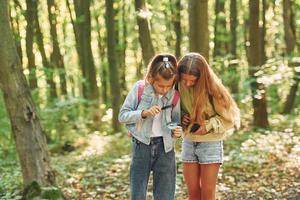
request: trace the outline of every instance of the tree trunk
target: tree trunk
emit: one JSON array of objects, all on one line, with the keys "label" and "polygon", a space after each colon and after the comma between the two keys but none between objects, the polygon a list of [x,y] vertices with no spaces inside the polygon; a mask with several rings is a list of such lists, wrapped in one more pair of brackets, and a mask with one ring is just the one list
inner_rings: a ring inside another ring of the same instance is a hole
[{"label": "tree trunk", "polygon": [[34,19],[36,27],[35,28],[36,32],[37,44],[42,58],[42,62],[46,79],[47,85],[49,86],[50,96],[49,100],[51,101],[52,99],[57,98],[56,86],[54,81],[53,78],[54,71],[53,67],[50,63],[46,55],[45,48],[44,49],[43,35],[41,31],[40,24],[39,25],[38,8],[37,1],[35,1],[33,2],[34,10]]},{"label": "tree trunk", "polygon": [[37,84],[36,71],[35,56],[33,52],[34,31],[35,24],[34,17],[34,8],[33,4],[35,0],[26,0],[26,23],[27,21],[26,30],[26,52],[28,61],[29,77],[28,76],[29,84],[31,89],[35,89],[39,86]]},{"label": "tree trunk", "polygon": [[[75,38],[75,46],[77,54],[79,55],[80,53],[79,45],[77,41],[79,40],[77,31],[75,21],[72,14],[72,10],[71,9],[69,0],[66,0],[66,5],[70,16],[70,20],[72,25]],[[71,75],[69,78],[71,91],[72,96],[76,96],[75,89],[76,91],[76,85],[74,76]],[[82,85],[80,92],[84,96],[82,97],[87,98],[87,92],[86,85],[84,81],[81,81],[81,87]],[[65,19],[64,18],[63,28],[64,40],[66,40],[67,36],[66,29],[68,21]],[[83,69],[81,66],[82,73],[84,73]],[[82,74],[83,78],[84,77],[86,76]],[[80,66],[80,61],[79,64]]]},{"label": "tree trunk", "polygon": [[[296,44],[296,32],[295,28],[294,23],[292,8],[292,2],[288,0],[283,0],[283,14],[285,43],[286,45],[286,52],[288,57],[289,63],[288,61],[289,65],[290,66],[294,68],[300,65],[298,64],[300,63],[292,63],[290,60],[293,55]],[[298,90],[298,86],[300,81],[300,73],[295,70],[294,71],[294,76],[292,85],[290,89],[290,91],[285,102],[283,112],[284,113],[286,114],[291,112],[294,105],[295,97],[296,99],[296,94]]]},{"label": "tree trunk", "polygon": [[[12,15],[10,18],[12,30],[14,36],[15,44],[20,60],[22,66],[23,62],[23,57],[21,41],[20,28],[20,18],[19,14],[22,15],[16,10],[20,9],[19,10],[22,14],[23,10],[20,4],[17,0],[14,0],[14,8],[17,14],[16,13],[16,17],[12,17]],[[11,9],[13,9],[12,7]]]},{"label": "tree trunk", "polygon": [[62,96],[63,95],[67,95],[67,90],[66,73],[63,58],[60,50],[57,33],[57,27],[56,29],[57,23],[56,17],[57,7],[55,3],[55,0],[47,0],[48,17],[50,25],[50,31],[53,49],[52,53],[51,54],[51,63],[55,65],[55,68],[57,68],[59,72],[60,88]]},{"label": "tree trunk", "polygon": [[224,56],[226,52],[226,40],[225,40],[227,32],[226,29],[226,25],[225,6],[225,0],[216,0],[215,7],[215,15],[214,34],[214,50],[213,57],[222,56]]},{"label": "tree trunk", "polygon": [[[229,72],[233,75],[229,77],[229,81],[228,81],[231,92],[232,93],[237,95],[237,98],[239,95],[239,90],[240,76],[241,76],[238,69],[240,67],[238,63],[239,62],[233,61],[237,59],[237,1],[235,0],[231,0],[230,3],[230,51],[230,57],[232,60],[230,63],[229,68]],[[236,101],[238,101],[238,97],[237,99],[236,97]]]},{"label": "tree trunk", "polygon": [[128,30],[127,29],[126,13],[128,13],[129,12],[126,6],[126,1],[124,0],[122,2],[122,19],[121,23],[122,29],[122,38],[121,53],[120,51],[121,57],[120,56],[121,63],[120,70],[121,68],[121,79],[120,77],[121,83],[121,90],[123,91],[122,94],[123,94],[122,97],[123,100],[126,96],[127,91],[126,82],[126,57],[127,41]]},{"label": "tree trunk", "polygon": [[251,84],[252,100],[254,112],[254,126],[261,127],[266,127],[269,125],[268,120],[267,106],[266,97],[266,92],[265,88],[263,84],[257,82],[257,78],[254,74],[259,70],[262,58],[261,49],[261,35],[259,32],[259,0],[249,0],[249,11],[250,15],[249,22],[249,39],[250,43],[249,52],[249,74],[252,80]]},{"label": "tree trunk", "polygon": [[237,1],[235,0],[231,0],[230,3],[230,33],[231,37],[230,48],[230,52],[234,59],[235,57],[236,59],[237,39],[237,30],[236,32],[237,26]]},{"label": "tree trunk", "polygon": [[98,49],[99,53],[99,57],[101,61],[100,66],[100,71],[101,87],[101,92],[102,102],[106,105],[110,104],[109,103],[108,94],[108,85],[109,87],[108,80],[108,73],[107,62],[105,62],[105,49],[104,44],[103,44],[106,40],[105,36],[102,36],[99,24],[100,24],[99,20],[99,16],[95,16],[96,26],[98,38],[97,41]]},{"label": "tree trunk", "polygon": [[116,55],[118,59],[116,61],[118,66],[120,77],[120,82],[121,100],[125,99],[127,91],[126,88],[126,68],[125,61],[126,63],[125,57],[127,42],[126,44],[127,34],[127,24],[125,14],[127,13],[125,7],[126,5],[125,0],[119,0],[118,6],[114,9],[115,20],[116,44]]},{"label": "tree trunk", "polygon": [[249,45],[247,44],[249,41],[249,29],[250,25],[249,23],[250,21],[248,16],[244,16],[243,19],[244,19],[243,32],[244,42],[243,40],[243,45],[246,53],[246,57],[249,58]]},{"label": "tree trunk", "polygon": [[291,54],[294,50],[296,44],[295,29],[294,23],[293,21],[292,2],[288,0],[283,0],[283,13],[284,31],[284,37],[286,46],[286,50],[287,54]]},{"label": "tree trunk", "polygon": [[182,10],[181,4],[181,0],[176,0],[175,3],[174,10],[173,8],[173,4],[172,6],[173,0],[170,0],[172,15],[172,19],[174,19],[173,21],[174,29],[176,37],[175,52],[176,57],[178,60],[181,56],[181,44],[182,38],[181,21],[181,8]]},{"label": "tree trunk", "polygon": [[149,17],[147,15],[149,11],[148,10],[146,6],[145,0],[135,0],[135,8],[137,15],[137,21],[139,32],[139,40],[141,45],[142,51],[142,55],[145,67],[146,67],[154,55],[155,54],[154,49],[151,38],[150,31]]},{"label": "tree trunk", "polygon": [[99,98],[99,93],[97,85],[96,76],[96,71],[93,57],[91,47],[91,28],[90,5],[90,0],[75,0],[74,3],[76,16],[77,22],[76,20],[77,37],[77,41],[79,45],[80,53],[79,57],[85,80],[86,78],[88,92],[87,95],[88,99],[93,100],[98,100]]},{"label": "tree trunk", "polygon": [[[300,72],[295,72],[294,78],[293,79],[293,83],[290,89],[290,91],[287,97],[286,101],[284,105],[283,114],[287,114],[291,112],[293,108],[297,92],[299,87],[300,77]],[[300,66],[300,63],[297,63],[297,66]]]},{"label": "tree trunk", "polygon": [[13,135],[16,145],[16,149],[20,159],[23,178],[23,182],[25,187],[29,185],[34,181],[38,182],[41,186],[51,185],[55,183],[55,176],[50,164],[50,160],[47,149],[46,139],[42,129],[36,109],[30,93],[30,91],[24,75],[22,72],[22,68],[15,48],[11,31],[9,27],[8,11],[7,0],[2,0],[0,3],[0,36],[1,40],[0,47],[0,86],[3,93],[6,107],[11,123]]},{"label": "tree trunk", "polygon": [[[136,71],[136,76],[138,80],[143,79],[143,75],[142,72],[144,68],[143,66],[143,62],[142,59],[138,60],[140,59],[135,59],[135,66],[137,66]],[[138,53],[137,51],[138,47],[136,46],[138,46],[137,43],[138,43],[137,38],[132,42],[135,44],[137,44],[133,46],[136,47],[133,49],[136,49],[136,51],[134,51],[134,56],[135,58],[139,58]]]},{"label": "tree trunk", "polygon": [[206,0],[189,0],[189,6],[188,4],[189,14],[189,45],[190,51],[195,52],[197,52],[204,56],[208,61],[209,59],[209,40],[208,19],[208,1]]},{"label": "tree trunk", "polygon": [[[172,21],[174,20],[166,20],[166,22],[164,24],[166,28],[166,30],[170,30],[169,31],[164,33],[164,39],[166,43],[165,47],[166,46],[169,50],[170,49],[172,48],[173,38],[171,30],[172,30]],[[165,19],[174,19],[172,15],[170,15],[169,11],[170,9],[172,13],[172,5],[168,5],[171,7],[166,7],[168,8],[163,10],[164,18]]]},{"label": "tree trunk", "polygon": [[114,17],[113,0],[105,0],[106,4],[106,18],[105,18],[107,30],[107,51],[109,67],[110,87],[111,88],[112,102],[113,115],[112,124],[115,131],[119,131],[120,129],[120,125],[118,121],[118,116],[120,105],[120,95],[121,95],[119,79],[119,72],[117,67],[116,58],[116,47],[115,30]]},{"label": "tree trunk", "polygon": [[267,60],[265,46],[266,27],[266,15],[265,17],[266,13],[267,5],[266,0],[262,0],[262,26],[260,28],[261,38],[260,36],[261,40],[261,51],[262,55],[261,60],[261,65],[265,64],[266,60]]},{"label": "tree trunk", "polygon": [[71,18],[71,22],[72,22],[75,35],[76,45],[76,49],[78,54],[79,60],[81,66],[83,79],[83,96],[88,99],[97,101],[99,98],[99,93],[96,78],[96,71],[92,52],[91,47],[91,27],[90,4],[90,0],[74,0],[74,4],[76,17],[76,21],[73,20],[72,14],[69,2],[70,1],[66,0],[68,9],[70,13]]}]

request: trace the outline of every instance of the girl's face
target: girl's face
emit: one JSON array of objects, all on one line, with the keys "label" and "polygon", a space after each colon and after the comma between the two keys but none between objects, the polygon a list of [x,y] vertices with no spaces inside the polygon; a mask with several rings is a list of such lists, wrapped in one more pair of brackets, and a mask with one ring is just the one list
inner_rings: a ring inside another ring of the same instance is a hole
[{"label": "girl's face", "polygon": [[163,78],[158,74],[154,80],[153,81],[152,85],[156,93],[163,96],[164,95],[173,87],[175,77],[168,80],[167,80]]},{"label": "girl's face", "polygon": [[197,76],[183,73],[180,76],[180,80],[183,85],[188,88],[195,86],[196,83],[198,78]]}]

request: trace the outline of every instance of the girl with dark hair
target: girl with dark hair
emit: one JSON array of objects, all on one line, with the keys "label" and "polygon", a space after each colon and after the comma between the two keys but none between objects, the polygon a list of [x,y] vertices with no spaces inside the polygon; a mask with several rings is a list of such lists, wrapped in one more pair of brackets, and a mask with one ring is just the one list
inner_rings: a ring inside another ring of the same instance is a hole
[{"label": "girl with dark hair", "polygon": [[[148,181],[151,170],[153,173],[153,196],[155,200],[173,200],[175,192],[176,168],[175,161],[174,142],[176,138],[181,136],[182,128],[176,124],[180,124],[180,106],[178,93],[173,87],[176,80],[176,74],[177,62],[175,57],[170,54],[158,54],[152,60],[148,66],[145,80],[137,82],[127,96],[121,109],[119,115],[119,121],[125,124],[132,136],[133,145],[132,148],[132,157],[130,171],[130,187],[132,200],[145,200],[146,198]],[[171,129],[166,126],[170,123],[175,123],[175,126]],[[143,88],[141,93],[139,88]]]}]

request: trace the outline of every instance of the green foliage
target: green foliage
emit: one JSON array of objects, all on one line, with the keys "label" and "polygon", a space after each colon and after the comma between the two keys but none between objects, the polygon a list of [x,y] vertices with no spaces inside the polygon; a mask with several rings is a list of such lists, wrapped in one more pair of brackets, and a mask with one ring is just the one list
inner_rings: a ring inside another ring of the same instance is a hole
[{"label": "green foliage", "polygon": [[22,180],[22,176],[18,158],[17,157],[16,152],[14,146],[11,144],[5,147],[0,147],[0,199],[7,200],[16,199],[14,200],[21,199]]},{"label": "green foliage", "polygon": [[24,193],[24,198],[30,200],[38,199],[36,198],[39,197],[42,191],[40,185],[35,181],[32,182],[32,183],[25,188]]},{"label": "green foliage", "polygon": [[22,177],[17,156],[15,151],[14,144],[12,137],[9,119],[7,115],[1,91],[0,93],[0,136],[1,134],[0,141],[0,181],[0,199],[7,200],[16,199],[21,199],[21,193],[20,188],[22,188]]},{"label": "green foliage", "polygon": [[91,111],[90,102],[82,98],[70,98],[65,100],[61,100],[57,99],[52,105],[40,110],[40,112],[42,123],[47,135],[51,140],[58,141],[71,141],[75,138],[79,136],[88,132],[88,125],[92,123],[91,118]]},{"label": "green foliage", "polygon": [[[263,83],[265,87],[265,90],[256,91],[255,97],[259,98],[261,92],[266,92],[267,96],[268,106],[268,110],[270,114],[280,113],[282,110],[287,96],[293,83],[294,73],[295,75],[294,69],[289,66],[288,67],[289,61],[297,59],[297,57],[278,57],[272,58],[267,60],[265,64],[260,67],[256,68],[255,78],[248,77],[248,64],[246,58],[234,59],[230,59],[230,55],[226,57],[218,57],[213,61],[212,66],[213,69],[217,74],[225,85],[230,89],[233,96],[239,105],[242,110],[247,110],[252,109],[252,94],[250,89],[253,82]],[[295,102],[295,107],[300,104],[300,99],[296,97]]]},{"label": "green foliage", "polygon": [[63,200],[64,198],[63,194],[60,190],[60,189],[54,186],[42,187],[35,181],[34,181],[24,189],[24,198],[27,200],[37,200],[41,199],[50,200]]},{"label": "green foliage", "polygon": [[[266,55],[268,59],[262,67],[257,67],[256,78],[249,78],[248,73],[247,50],[249,46],[249,0],[237,1],[237,59],[228,54],[209,60],[213,68],[223,82],[231,91],[241,110],[243,130],[238,132],[225,142],[225,154],[231,159],[223,165],[225,174],[234,177],[235,188],[239,188],[239,183],[258,179],[256,174],[260,174],[262,166],[268,165],[271,169],[276,169],[278,177],[286,177],[287,172],[278,168],[284,159],[288,158],[288,154],[280,154],[277,147],[281,148],[282,152],[292,152],[300,131],[299,125],[300,105],[299,90],[295,102],[295,107],[291,114],[285,116],[280,114],[285,100],[291,86],[295,70],[287,64],[298,56],[299,49],[288,57],[284,57],[285,53],[282,1],[267,1],[266,20]],[[128,173],[130,145],[130,139],[123,136],[127,133],[114,133],[111,127],[111,118],[112,114],[109,90],[107,99],[102,101],[101,108],[107,112],[95,123],[93,114],[95,109],[90,102],[79,97],[67,98],[47,103],[45,77],[50,71],[42,68],[40,55],[36,53],[36,59],[37,70],[33,71],[37,74],[39,88],[32,92],[33,99],[38,106],[42,124],[48,139],[51,152],[61,152],[62,144],[69,143],[75,146],[75,152],[51,155],[55,168],[58,173],[58,182],[71,199],[86,198],[93,195],[87,193],[100,193],[99,198],[128,199]],[[136,13],[133,3],[128,0],[114,2],[115,13],[117,44],[118,51],[124,47],[126,41],[125,61],[127,86],[131,85],[137,78],[135,74],[139,65],[145,71],[146,62],[141,65],[141,53],[136,22]],[[1,94],[0,107],[0,199],[21,199],[22,178],[21,172],[11,132],[10,124]],[[58,38],[66,69],[66,75],[69,95],[80,96],[83,79],[76,52],[74,35],[66,5],[58,2],[57,18]],[[153,42],[156,52],[166,51],[174,53],[176,39],[174,29],[175,1],[157,0],[151,0],[147,4]],[[106,48],[105,1],[93,1],[91,9],[92,37],[93,53],[95,58],[96,70],[98,80],[104,80],[108,83],[108,74],[103,73],[103,68],[107,68]],[[252,103],[251,84],[255,81],[265,84],[268,103],[269,120],[271,126],[270,130],[253,129],[251,125],[253,107]],[[214,7],[215,1],[209,1],[208,8],[209,16],[210,46],[213,47],[212,41],[215,36],[221,41],[228,42],[229,38],[224,32],[229,26],[229,1],[225,1],[225,12],[219,17],[226,20],[226,26],[220,26],[218,35],[213,35],[215,18]],[[39,14],[47,55],[51,55],[52,47],[52,42],[50,38],[46,4],[39,4]],[[25,2],[21,1],[22,10],[11,2],[12,24],[17,32],[17,26],[21,33],[26,29],[25,17],[26,7]],[[182,44],[181,48],[183,55],[188,51],[188,1],[181,1],[181,7]],[[101,152],[86,151],[89,156],[81,154],[92,145],[87,142],[80,145],[76,144],[80,138],[88,138],[95,129],[99,131],[97,135],[101,136],[95,148],[103,145]],[[59,197],[59,190],[51,187],[41,189],[36,191],[44,190],[44,198],[54,199]],[[295,0],[293,4],[295,27],[299,27],[300,21],[300,12],[294,12],[300,9],[300,0]],[[273,197],[268,191],[263,191],[262,198],[269,199]],[[58,69],[54,70],[54,80],[58,87]],[[81,16],[75,19],[76,24],[82,23],[85,19]],[[25,34],[16,37],[16,41],[25,41]],[[127,36],[123,38],[123,31],[126,26]],[[104,145],[105,138],[110,138],[108,145]],[[24,71],[27,76],[30,71],[24,66]],[[271,146],[271,153],[263,146]],[[177,179],[182,181],[182,174],[179,173]],[[181,142],[177,142],[177,149],[180,149]],[[295,29],[298,37],[300,29]],[[221,180],[228,185],[227,179]],[[24,56],[26,48],[22,46]],[[269,143],[262,143],[262,141],[273,141]],[[230,197],[223,199],[240,199]],[[71,6],[72,11],[74,15],[74,7]],[[185,194],[184,190],[178,193]],[[224,48],[221,52],[229,50]],[[122,10],[124,5],[125,15]]]},{"label": "green foliage", "polygon": [[64,199],[63,194],[59,188],[52,186],[50,187],[43,187],[42,190],[43,190],[42,195],[42,199],[53,200],[60,200]]},{"label": "green foliage", "polygon": [[11,131],[9,119],[7,114],[4,102],[2,93],[0,91],[0,136],[1,134],[0,141],[0,149],[5,148],[11,145],[12,144],[11,139]]}]

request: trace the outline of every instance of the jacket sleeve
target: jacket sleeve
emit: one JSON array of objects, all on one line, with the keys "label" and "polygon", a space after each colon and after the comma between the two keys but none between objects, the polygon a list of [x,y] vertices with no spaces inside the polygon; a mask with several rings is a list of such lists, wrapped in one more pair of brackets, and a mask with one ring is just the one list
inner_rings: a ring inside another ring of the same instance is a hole
[{"label": "jacket sleeve", "polygon": [[137,82],[133,87],[126,97],[126,98],[120,110],[119,115],[118,117],[120,122],[126,124],[131,124],[136,123],[143,118],[141,116],[142,110],[136,110],[136,109],[138,105],[138,83],[140,82]]},{"label": "jacket sleeve", "polygon": [[178,122],[176,123],[181,124],[181,112],[180,99],[178,99],[178,102],[177,102],[175,107],[173,108],[172,115],[172,121],[174,122]]},{"label": "jacket sleeve", "polygon": [[228,130],[233,128],[235,124],[235,120],[239,117],[238,113],[238,109],[234,107],[231,107],[227,109],[215,101],[214,100],[214,104],[217,115],[216,115],[205,121],[207,132],[211,131],[215,133],[223,133]]}]

